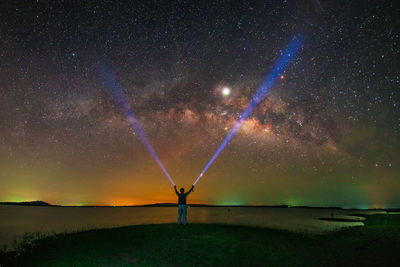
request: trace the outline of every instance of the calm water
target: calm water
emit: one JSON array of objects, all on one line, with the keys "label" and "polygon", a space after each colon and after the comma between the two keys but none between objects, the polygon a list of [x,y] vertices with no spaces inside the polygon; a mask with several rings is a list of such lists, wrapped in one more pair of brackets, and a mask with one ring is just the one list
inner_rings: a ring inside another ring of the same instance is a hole
[{"label": "calm water", "polygon": [[[174,223],[177,219],[177,208],[155,207],[116,207],[112,208],[74,207],[29,207],[0,205],[0,248],[11,247],[21,240],[24,234],[39,232],[46,234],[50,234],[100,228],[144,224]],[[344,227],[363,225],[362,222],[333,222],[317,220],[321,217],[331,217],[332,210],[324,209],[278,208],[262,208],[188,207],[188,221],[199,223],[215,223],[265,227],[283,229],[298,232],[320,233],[337,230]],[[365,214],[371,213],[371,211],[349,210],[334,210],[334,218],[357,218],[361,221],[363,218],[345,215],[350,213]]]}]

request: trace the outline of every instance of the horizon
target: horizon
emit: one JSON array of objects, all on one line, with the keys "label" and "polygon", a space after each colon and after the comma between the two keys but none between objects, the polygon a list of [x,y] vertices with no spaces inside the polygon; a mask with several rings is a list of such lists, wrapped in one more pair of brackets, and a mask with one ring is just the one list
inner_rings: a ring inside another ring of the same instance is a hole
[{"label": "horizon", "polygon": [[[188,203],[188,206],[193,205],[201,205],[213,207],[213,206],[220,207],[275,207],[298,208],[311,208],[334,209],[346,209],[369,210],[381,210],[400,209],[400,205],[388,207],[380,206],[368,207],[364,205],[354,206],[328,206],[306,205],[301,205],[279,204],[218,204],[196,203]],[[31,200],[29,201],[21,201],[17,202],[9,201],[0,201],[0,205],[5,205],[9,203],[18,204],[22,204],[35,202],[39,202],[47,204],[51,206],[62,207],[138,207],[156,205],[177,205],[177,202],[162,202],[139,204],[128,204],[120,205],[106,204],[102,205],[94,204],[81,204],[83,203],[75,204],[74,203],[63,205],[49,202],[41,200]]]}]

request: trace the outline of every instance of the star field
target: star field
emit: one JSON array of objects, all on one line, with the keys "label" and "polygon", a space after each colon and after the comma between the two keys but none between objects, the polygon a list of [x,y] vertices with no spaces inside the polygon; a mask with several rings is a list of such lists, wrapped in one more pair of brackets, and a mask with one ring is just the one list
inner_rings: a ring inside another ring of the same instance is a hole
[{"label": "star field", "polygon": [[399,4],[395,1],[308,1],[200,1],[135,1],[131,2],[99,1],[66,2],[58,1],[12,2],[0,4],[0,201],[41,200],[59,204],[136,204],[173,201],[174,195],[170,185],[128,122],[100,75],[102,67],[110,68],[119,80],[133,110],[168,171],[179,186],[189,187],[219,146],[289,42],[298,34],[304,35],[304,42],[297,57],[278,80],[266,98],[256,109],[198,184],[193,202],[215,204],[277,204],[358,207],[398,207],[400,203],[399,157],[400,145],[400,33]]}]

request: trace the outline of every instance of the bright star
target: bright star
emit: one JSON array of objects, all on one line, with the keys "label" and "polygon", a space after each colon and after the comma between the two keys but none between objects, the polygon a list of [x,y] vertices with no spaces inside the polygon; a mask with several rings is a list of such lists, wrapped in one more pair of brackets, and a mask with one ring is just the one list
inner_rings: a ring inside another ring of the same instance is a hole
[{"label": "bright star", "polygon": [[222,95],[226,97],[230,95],[231,91],[231,89],[227,87],[224,87],[222,90]]}]

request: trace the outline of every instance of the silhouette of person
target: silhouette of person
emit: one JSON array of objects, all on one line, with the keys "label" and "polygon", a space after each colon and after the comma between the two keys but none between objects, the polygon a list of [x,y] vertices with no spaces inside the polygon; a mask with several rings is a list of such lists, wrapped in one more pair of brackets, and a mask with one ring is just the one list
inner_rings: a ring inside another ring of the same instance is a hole
[{"label": "silhouette of person", "polygon": [[194,187],[193,184],[191,188],[188,192],[184,193],[184,188],[180,188],[180,194],[177,190],[175,185],[174,188],[176,195],[177,193],[178,199],[178,224],[181,224],[186,225],[187,221],[187,210],[186,199],[189,194],[193,191]]}]

